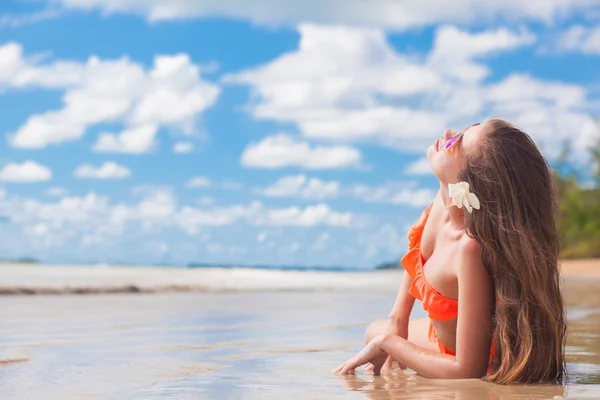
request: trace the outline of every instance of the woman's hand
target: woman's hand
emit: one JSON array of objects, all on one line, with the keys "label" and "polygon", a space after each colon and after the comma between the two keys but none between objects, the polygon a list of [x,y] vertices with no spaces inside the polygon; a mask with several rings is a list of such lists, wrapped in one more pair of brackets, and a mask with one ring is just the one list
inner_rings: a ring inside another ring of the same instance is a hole
[{"label": "woman's hand", "polygon": [[[390,317],[389,325],[388,327],[387,334],[401,337],[408,340],[408,329],[409,323],[408,319],[399,319]],[[384,364],[384,368],[392,369],[394,360],[392,356],[388,356]],[[401,369],[406,369],[406,365],[399,362],[397,363]]]},{"label": "woman's hand", "polygon": [[344,375],[354,371],[357,367],[370,362],[374,366],[373,371],[377,376],[387,356],[388,355],[379,348],[379,344],[385,335],[379,335],[372,340],[356,355],[336,368],[332,373]]}]

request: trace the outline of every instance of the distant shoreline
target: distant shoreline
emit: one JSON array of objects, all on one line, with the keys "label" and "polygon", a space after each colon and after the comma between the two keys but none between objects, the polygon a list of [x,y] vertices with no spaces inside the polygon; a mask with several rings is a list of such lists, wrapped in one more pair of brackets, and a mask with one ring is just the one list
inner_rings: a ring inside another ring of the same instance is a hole
[{"label": "distant shoreline", "polygon": [[[51,267],[78,268],[136,269],[143,269],[147,270],[156,269],[170,269],[174,270],[201,269],[238,269],[280,271],[323,272],[358,272],[358,273],[383,271],[390,270],[402,270],[403,268],[400,262],[396,263],[390,262],[378,264],[369,268],[337,266],[331,265],[318,266],[314,265],[310,266],[292,265],[278,266],[263,264],[249,265],[233,264],[209,264],[193,263],[185,265],[153,264],[143,265],[119,263],[111,264],[62,264],[46,263],[35,260],[0,260],[0,267],[5,266],[18,266],[47,268]],[[580,275],[587,276],[600,276],[600,258],[586,258],[582,259],[564,259],[559,261],[562,267],[562,273],[566,276]]]},{"label": "distant shoreline", "polygon": [[186,268],[166,267],[82,266],[0,263],[0,295],[21,294],[87,294],[110,293],[156,293],[179,292],[272,291],[328,291],[361,290],[396,290],[401,278],[400,270],[366,271],[309,271],[239,268]]},{"label": "distant shoreline", "polygon": [[[0,263],[0,295],[56,295],[128,293],[216,292],[241,291],[253,292],[276,291],[383,291],[395,292],[402,278],[401,269],[342,271],[282,270],[262,268],[205,267],[195,268],[124,266],[73,266],[20,263]],[[584,259],[561,261],[563,276],[567,279],[600,279],[600,259]]]},{"label": "distant shoreline", "polygon": [[568,277],[600,277],[600,258],[594,258],[590,259],[569,259],[561,261],[562,271],[563,276]]},{"label": "distant shoreline", "polygon": [[226,263],[191,263],[179,265],[175,264],[138,264],[116,263],[111,264],[105,263],[90,263],[86,264],[68,263],[63,264],[50,262],[48,263],[37,260],[23,260],[19,259],[13,260],[0,260],[0,265],[55,266],[86,267],[96,268],[100,267],[115,268],[163,268],[186,269],[209,268],[218,268],[229,269],[233,268],[256,269],[274,270],[295,271],[318,271],[341,272],[359,272],[402,268],[399,261],[395,263],[391,262],[383,263],[368,267],[354,267],[338,265],[290,265],[248,264]]}]

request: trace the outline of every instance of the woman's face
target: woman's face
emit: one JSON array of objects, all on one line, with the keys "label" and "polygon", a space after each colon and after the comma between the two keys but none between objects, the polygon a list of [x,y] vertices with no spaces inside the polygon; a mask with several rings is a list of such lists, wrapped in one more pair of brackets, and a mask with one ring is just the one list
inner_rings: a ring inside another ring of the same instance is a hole
[{"label": "woman's face", "polygon": [[443,136],[435,141],[427,150],[427,157],[433,172],[442,184],[455,183],[459,181],[461,172],[464,168],[466,164],[466,157],[483,135],[484,126],[480,124],[476,124],[467,128],[460,133],[449,129],[444,132]]}]

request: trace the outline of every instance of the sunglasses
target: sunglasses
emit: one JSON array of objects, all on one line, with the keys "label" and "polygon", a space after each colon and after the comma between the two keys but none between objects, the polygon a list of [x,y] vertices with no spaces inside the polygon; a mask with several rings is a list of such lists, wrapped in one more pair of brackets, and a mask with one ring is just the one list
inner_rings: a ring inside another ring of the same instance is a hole
[{"label": "sunglasses", "polygon": [[458,142],[461,137],[463,136],[464,132],[464,131],[461,132],[451,137],[444,145],[444,150],[447,151],[451,150]]},{"label": "sunglasses", "polygon": [[445,151],[449,151],[450,150],[454,147],[462,137],[466,131],[470,128],[474,126],[480,125],[480,123],[476,123],[466,128],[462,131],[453,136],[445,143],[443,147]]}]

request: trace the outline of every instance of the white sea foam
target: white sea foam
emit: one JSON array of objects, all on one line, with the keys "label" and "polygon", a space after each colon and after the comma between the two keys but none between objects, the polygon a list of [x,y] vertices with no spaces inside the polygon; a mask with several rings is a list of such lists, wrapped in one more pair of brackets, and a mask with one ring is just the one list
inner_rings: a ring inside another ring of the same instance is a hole
[{"label": "white sea foam", "polygon": [[197,268],[151,267],[112,267],[2,264],[0,268],[0,294],[80,293],[127,292],[205,291],[271,291],[294,290],[309,291],[358,290],[397,290],[402,276],[401,270],[393,270],[358,272],[289,271],[243,268]]}]

